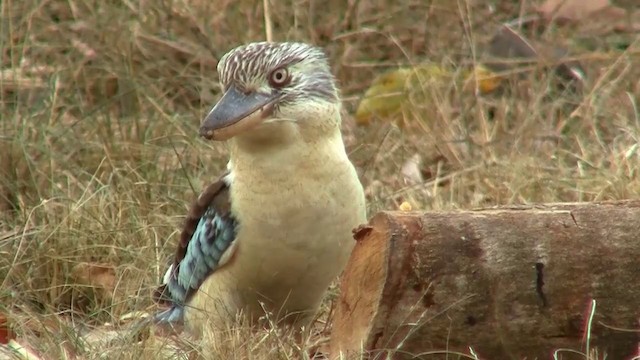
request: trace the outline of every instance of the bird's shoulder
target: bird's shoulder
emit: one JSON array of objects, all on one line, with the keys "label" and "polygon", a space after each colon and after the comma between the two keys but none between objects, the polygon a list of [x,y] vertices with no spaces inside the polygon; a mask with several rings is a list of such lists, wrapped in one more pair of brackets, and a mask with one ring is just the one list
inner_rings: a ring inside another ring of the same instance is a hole
[{"label": "bird's shoulder", "polygon": [[214,217],[232,217],[230,195],[231,177],[229,172],[226,172],[215,181],[208,185],[191,205],[185,220],[180,236],[179,243],[176,250],[174,260],[174,264],[180,263],[187,255],[189,243],[194,239],[194,235],[203,219],[210,219]]},{"label": "bird's shoulder", "polygon": [[173,263],[166,272],[163,283],[156,291],[154,297],[159,303],[182,304],[188,301],[207,277],[228,261],[233,252],[237,221],[232,212],[230,198],[231,176],[228,171],[217,180],[207,186],[191,205],[185,220],[175,252]]}]

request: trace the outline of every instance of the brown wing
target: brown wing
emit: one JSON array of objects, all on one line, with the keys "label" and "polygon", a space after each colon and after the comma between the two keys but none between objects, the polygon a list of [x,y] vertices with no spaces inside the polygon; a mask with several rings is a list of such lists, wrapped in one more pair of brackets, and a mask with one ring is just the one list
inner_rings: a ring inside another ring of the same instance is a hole
[{"label": "brown wing", "polygon": [[174,261],[167,271],[164,282],[155,292],[154,299],[158,302],[181,308],[193,295],[205,279],[224,263],[224,253],[231,249],[236,236],[237,222],[232,214],[229,195],[230,179],[228,172],[215,182],[209,185],[205,189],[192,205],[186,218],[175,255]]}]

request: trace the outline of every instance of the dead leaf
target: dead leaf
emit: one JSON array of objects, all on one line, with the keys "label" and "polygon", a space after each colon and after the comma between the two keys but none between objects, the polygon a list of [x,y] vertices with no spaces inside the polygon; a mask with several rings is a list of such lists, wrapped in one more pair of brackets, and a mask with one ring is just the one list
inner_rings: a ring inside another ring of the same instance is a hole
[{"label": "dead leaf", "polygon": [[80,263],[73,268],[72,272],[72,276],[77,284],[87,286],[99,291],[100,294],[108,299],[111,299],[116,287],[116,281],[117,283],[115,268],[114,266],[106,264],[84,263]]},{"label": "dead leaf", "polygon": [[486,63],[495,71],[503,71],[509,68],[509,64],[504,63],[505,60],[510,59],[538,59],[538,53],[531,43],[521,35],[519,34],[509,26],[505,25],[500,27],[492,38],[489,43],[488,53],[491,57],[502,60],[502,63]]},{"label": "dead leaf", "polygon": [[473,90],[474,93],[479,94],[489,94],[497,90],[502,85],[503,77],[498,75],[483,64],[476,64],[471,73],[465,80],[462,88],[466,91]]},{"label": "dead leaf", "polygon": [[[356,110],[355,119],[357,125],[364,126],[371,124],[373,118],[379,118],[394,122],[401,126],[406,125],[403,121],[403,109],[412,108],[411,94],[421,94],[420,89],[441,87],[449,83],[452,78],[452,71],[434,63],[425,63],[410,67],[403,67],[383,73],[375,78],[365,93]],[[429,101],[429,99],[422,97],[420,101]]]},{"label": "dead leaf", "polygon": [[583,33],[600,35],[609,33],[613,31],[622,32],[633,32],[640,27],[638,23],[633,20],[631,14],[624,9],[614,5],[608,0],[547,0],[536,9],[545,21],[561,24],[571,23],[578,26],[578,32]]},{"label": "dead leaf", "polygon": [[568,57],[568,50],[558,46],[538,43],[535,45],[508,25],[503,25],[496,33],[489,43],[489,47],[487,52],[490,58],[485,61],[486,65],[492,70],[498,72],[502,72],[515,69],[520,66],[535,65],[549,66],[554,68],[557,74],[562,78],[569,81],[575,81],[580,85],[586,81],[585,72],[580,63],[574,60],[563,60]]},{"label": "dead leaf", "polygon": [[8,344],[10,340],[14,339],[15,337],[11,330],[9,326],[9,323],[7,318],[4,314],[0,314],[0,344]]},{"label": "dead leaf", "polygon": [[[385,72],[374,79],[358,105],[355,115],[355,123],[359,126],[367,126],[372,124],[375,119],[391,122],[410,132],[416,128],[416,122],[413,117],[417,102],[423,107],[427,107],[432,103],[435,108],[434,99],[430,94],[435,88],[443,91],[453,82],[458,83],[463,82],[464,88],[477,90],[481,95],[494,91],[500,84],[500,78],[496,76],[490,70],[478,65],[459,74],[453,69],[434,63],[427,62],[411,67],[402,67]],[[435,119],[424,114],[419,119],[429,124],[433,123]],[[423,129],[419,125],[417,129]]]},{"label": "dead leaf", "polygon": [[412,206],[409,202],[405,201],[403,201],[399,206],[399,208],[398,209],[403,212],[408,212],[412,211],[413,207]]},{"label": "dead leaf", "polygon": [[546,0],[537,10],[547,19],[554,19],[569,21],[579,21],[595,13],[603,10],[612,6],[608,0]]}]

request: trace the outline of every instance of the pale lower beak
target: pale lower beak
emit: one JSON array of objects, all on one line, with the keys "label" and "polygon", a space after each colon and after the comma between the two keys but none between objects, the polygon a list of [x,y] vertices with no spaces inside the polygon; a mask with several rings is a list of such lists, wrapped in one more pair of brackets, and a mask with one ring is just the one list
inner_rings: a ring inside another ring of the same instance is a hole
[{"label": "pale lower beak", "polygon": [[234,85],[227,90],[223,96],[207,115],[201,125],[199,132],[200,136],[210,140],[226,140],[240,133],[250,129],[258,125],[267,117],[272,114],[274,102],[278,100],[278,94],[265,94],[254,91],[247,94],[239,91]]}]

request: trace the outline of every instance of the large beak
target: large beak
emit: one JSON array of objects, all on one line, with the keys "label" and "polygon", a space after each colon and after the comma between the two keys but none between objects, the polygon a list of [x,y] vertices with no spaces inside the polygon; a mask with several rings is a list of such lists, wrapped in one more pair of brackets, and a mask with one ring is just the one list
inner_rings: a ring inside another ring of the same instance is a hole
[{"label": "large beak", "polygon": [[231,86],[219,101],[208,114],[202,122],[199,132],[200,136],[210,140],[226,140],[244,131],[251,129],[259,124],[272,113],[274,103],[278,98],[278,94],[265,94],[255,91],[246,94],[240,91],[235,86]]}]

